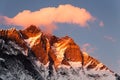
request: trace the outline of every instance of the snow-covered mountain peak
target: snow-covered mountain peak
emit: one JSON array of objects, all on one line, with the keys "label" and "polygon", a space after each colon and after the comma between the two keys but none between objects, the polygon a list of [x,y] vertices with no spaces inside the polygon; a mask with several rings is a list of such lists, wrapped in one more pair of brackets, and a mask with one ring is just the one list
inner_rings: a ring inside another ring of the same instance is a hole
[{"label": "snow-covered mountain peak", "polygon": [[[39,28],[33,25],[23,30],[10,29],[8,30],[0,30],[0,63],[1,61],[7,66],[9,66],[9,65],[7,65],[9,60],[13,59],[13,56],[16,61],[17,61],[21,63],[19,64],[16,62],[16,66],[20,65],[20,64],[23,65],[22,70],[24,70],[24,68],[29,72],[32,72],[31,74],[35,74],[34,71],[41,76],[39,79],[31,79],[35,77],[32,75],[32,77],[29,77],[29,80],[120,80],[118,75],[116,74],[107,67],[102,63],[85,52],[83,52],[81,51],[79,46],[75,43],[73,39],[67,36],[63,37],[60,38],[53,35],[46,34],[42,32]],[[0,79],[7,80],[2,77],[1,76],[2,74],[3,76],[3,73],[0,73],[0,74]],[[2,69],[0,65],[0,70],[7,70],[3,68],[4,66],[2,65]],[[14,63],[14,60],[11,61],[13,62],[9,62],[10,64]],[[24,71],[21,73],[25,73],[24,76],[27,73]],[[13,67],[18,70],[19,70],[17,67]],[[12,73],[9,75],[13,75],[13,72],[9,72]],[[16,78],[16,80],[22,80],[17,78]],[[18,74],[20,73],[16,72],[14,73]],[[31,70],[33,68],[35,69],[32,71]],[[12,79],[7,79],[9,80],[14,80]],[[9,67],[12,68],[12,65]],[[26,64],[26,60],[28,61]],[[27,76],[29,76],[28,73]],[[26,80],[28,79],[23,79]]]}]

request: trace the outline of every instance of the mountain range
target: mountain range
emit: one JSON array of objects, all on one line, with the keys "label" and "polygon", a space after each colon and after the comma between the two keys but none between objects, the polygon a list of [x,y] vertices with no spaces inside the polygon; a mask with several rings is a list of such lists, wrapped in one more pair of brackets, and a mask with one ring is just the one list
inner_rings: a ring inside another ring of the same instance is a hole
[{"label": "mountain range", "polygon": [[72,38],[68,36],[62,37],[58,37],[52,34],[47,34],[49,33],[42,32],[40,28],[33,25],[30,26],[23,30],[18,30],[15,28],[7,29],[5,30],[1,29],[0,32],[0,80],[120,80],[120,76],[113,71],[111,70],[101,62],[91,56],[86,52],[82,52],[80,47],[76,44]]}]

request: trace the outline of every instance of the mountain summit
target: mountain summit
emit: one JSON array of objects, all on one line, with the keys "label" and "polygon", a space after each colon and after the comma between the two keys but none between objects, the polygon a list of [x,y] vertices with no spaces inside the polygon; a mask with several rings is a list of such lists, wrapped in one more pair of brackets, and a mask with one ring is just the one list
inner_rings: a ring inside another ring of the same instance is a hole
[{"label": "mountain summit", "polygon": [[0,80],[120,80],[120,77],[103,64],[96,59],[92,57],[85,52],[83,52],[81,51],[79,46],[75,43],[73,39],[68,36],[62,37],[60,38],[50,34],[46,34],[42,32],[39,28],[33,25],[32,25],[24,30],[17,30],[14,28],[6,30],[0,30]]}]

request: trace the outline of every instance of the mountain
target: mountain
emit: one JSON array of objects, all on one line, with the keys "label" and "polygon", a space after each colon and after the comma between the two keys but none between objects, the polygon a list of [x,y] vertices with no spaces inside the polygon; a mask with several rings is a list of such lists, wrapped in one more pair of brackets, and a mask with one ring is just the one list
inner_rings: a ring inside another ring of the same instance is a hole
[{"label": "mountain", "polygon": [[75,43],[73,39],[68,36],[62,37],[60,38],[53,35],[42,32],[39,28],[33,25],[30,26],[24,30],[18,30],[14,28],[5,30],[1,29],[0,32],[0,80],[120,80],[120,76],[116,74],[116,73],[112,71],[102,63],[85,52],[83,52],[81,51],[79,46]]}]

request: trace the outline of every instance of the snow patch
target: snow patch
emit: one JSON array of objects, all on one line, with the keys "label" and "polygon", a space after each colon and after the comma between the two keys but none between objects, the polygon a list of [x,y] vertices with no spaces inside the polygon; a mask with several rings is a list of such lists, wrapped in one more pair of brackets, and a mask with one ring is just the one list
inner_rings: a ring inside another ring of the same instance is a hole
[{"label": "snow patch", "polygon": [[28,42],[26,43],[30,46],[28,47],[33,47],[31,46],[38,44],[36,41],[37,39],[41,37],[42,33],[38,34],[37,36],[28,38],[29,39],[25,39],[25,42]]},{"label": "snow patch", "polygon": [[69,70],[70,66],[68,65],[66,65],[62,64],[57,67],[60,68],[62,67],[63,68],[68,68]]},{"label": "snow patch", "polygon": [[85,56],[89,56],[87,52],[83,52],[84,57]]},{"label": "snow patch", "polygon": [[1,58],[0,57],[0,61],[6,62],[5,61],[5,59]]},{"label": "snow patch", "polygon": [[92,60],[88,62],[84,67],[87,68],[92,62]]},{"label": "snow patch", "polygon": [[97,70],[101,70],[99,69],[104,66],[102,65],[104,64],[101,63],[97,64],[97,66],[93,69]]},{"label": "snow patch", "polygon": [[49,65],[49,61],[46,65],[44,65],[38,60],[36,60],[35,63],[37,66],[37,67],[41,67],[41,65],[45,67],[46,69]]},{"label": "snow patch", "polygon": [[61,64],[62,60],[63,60],[65,51],[67,48],[68,42],[69,44],[70,39],[64,39],[66,40],[62,40],[57,43],[55,43],[52,47],[53,51],[54,50],[56,57],[57,55],[57,61],[58,59],[57,63],[58,65]]},{"label": "snow patch", "polygon": [[[28,54],[28,50],[24,50],[23,48],[19,47],[20,46],[15,43],[15,42],[9,41],[9,44],[12,46],[16,49],[21,51],[23,55],[27,56]],[[17,52],[13,51],[13,49],[8,47],[7,45],[7,48],[9,48],[9,50],[13,53],[15,54],[13,55],[17,55]]]},{"label": "snow patch", "polygon": [[69,63],[73,69],[74,68],[82,67],[82,66],[81,62],[73,62],[69,61]]},{"label": "snow patch", "polygon": [[5,44],[5,41],[2,39],[0,39],[0,49],[2,49],[4,44]]}]

